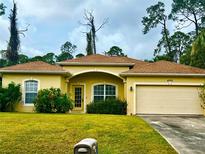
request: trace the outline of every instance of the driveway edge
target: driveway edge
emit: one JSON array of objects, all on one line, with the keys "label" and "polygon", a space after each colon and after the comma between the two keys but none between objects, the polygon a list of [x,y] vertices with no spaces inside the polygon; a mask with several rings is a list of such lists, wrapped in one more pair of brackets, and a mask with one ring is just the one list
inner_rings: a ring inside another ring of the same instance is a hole
[{"label": "driveway edge", "polygon": [[155,126],[153,126],[145,120],[143,119],[144,118],[138,115],[137,116],[139,117],[144,121],[158,133],[167,141],[169,145],[171,145],[172,148],[179,154],[181,153],[176,149],[172,143],[170,143],[170,141],[168,139],[167,140],[165,136],[161,134],[158,130],[153,127]]},{"label": "driveway edge", "polygon": [[[163,135],[151,125],[150,125],[153,129],[161,135],[171,146],[178,154],[180,154],[180,153],[174,146],[168,139],[165,139],[167,138]],[[147,122],[146,121],[146,123],[147,123]]]}]

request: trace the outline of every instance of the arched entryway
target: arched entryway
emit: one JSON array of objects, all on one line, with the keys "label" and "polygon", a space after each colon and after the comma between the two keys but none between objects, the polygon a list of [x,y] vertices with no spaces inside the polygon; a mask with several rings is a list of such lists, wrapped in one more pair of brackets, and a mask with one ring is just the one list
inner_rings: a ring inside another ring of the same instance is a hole
[{"label": "arched entryway", "polygon": [[124,83],[123,78],[119,77],[115,75],[103,72],[86,72],[84,73],[78,74],[69,78],[68,85],[68,93],[74,101],[75,103],[74,111],[82,112],[86,112],[86,105],[94,100],[101,100],[105,99],[109,97],[118,97],[116,98],[124,99]]}]

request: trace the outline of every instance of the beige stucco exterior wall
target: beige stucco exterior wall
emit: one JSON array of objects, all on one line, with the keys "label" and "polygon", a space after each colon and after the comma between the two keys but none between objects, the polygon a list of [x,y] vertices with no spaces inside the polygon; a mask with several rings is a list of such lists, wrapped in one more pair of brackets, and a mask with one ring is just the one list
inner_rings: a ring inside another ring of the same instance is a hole
[{"label": "beige stucco exterior wall", "polygon": [[[84,85],[85,91],[85,98],[86,96],[85,102],[87,103],[91,102],[93,97],[92,95],[93,91],[92,88],[94,84],[100,83],[116,84],[118,93],[117,94],[120,99],[126,99],[128,103],[128,114],[135,114],[135,107],[136,83],[169,83],[166,81],[171,80],[175,83],[201,83],[201,84],[205,83],[205,78],[199,77],[149,77],[145,76],[135,77],[121,77],[118,75],[122,72],[126,71],[130,68],[126,66],[121,67],[117,66],[63,66],[64,69],[70,72],[73,77],[66,77],[61,75],[41,74],[3,74],[2,79],[2,84],[5,88],[11,81],[23,85],[24,80],[34,79],[39,81],[39,89],[49,88],[51,87],[60,88],[65,94],[66,92],[72,96],[72,85]],[[33,111],[33,106],[24,106],[22,102],[17,108],[18,111],[24,112],[28,112]],[[133,90],[131,92],[130,88],[131,86]]]},{"label": "beige stucco exterior wall", "polygon": [[68,71],[73,75],[81,74],[87,72],[104,72],[115,75],[119,76],[119,74],[130,69],[129,68],[128,66],[63,66],[63,69]]},{"label": "beige stucco exterior wall", "polygon": [[98,72],[100,73],[86,73],[78,75],[70,79],[68,85],[68,92],[70,95],[72,99],[73,97],[72,86],[79,85],[83,85],[85,89],[85,100],[86,104],[90,103],[93,99],[93,88],[94,84],[112,84],[116,85],[117,91],[117,97],[121,98],[119,99],[124,99],[124,85],[123,80],[113,75],[108,74]]},{"label": "beige stucco exterior wall", "polygon": [[67,87],[68,89],[67,82],[67,78],[64,76],[62,76],[60,80],[61,82],[60,81],[61,86],[61,90],[63,93],[67,93]]},{"label": "beige stucco exterior wall", "polygon": [[[2,86],[4,87],[8,86],[9,83],[13,82],[17,84],[20,84],[21,86],[22,94],[24,91],[24,85],[23,85],[25,80],[35,80],[39,81],[39,89],[43,89],[52,87],[57,88],[61,88],[67,87],[63,85],[64,79],[61,75],[50,75],[52,74],[47,75],[39,74],[40,75],[34,74],[3,74],[2,81]],[[23,99],[22,102],[17,106],[16,110],[22,112],[32,112],[34,108],[32,107],[34,106],[24,106]]]},{"label": "beige stucco exterior wall", "polygon": [[92,94],[92,90],[93,84],[100,83],[105,83],[116,84],[117,88],[118,94],[117,94],[120,99],[125,99],[126,94],[125,96],[124,83],[125,79],[119,75],[121,74],[119,73],[129,70],[129,67],[127,66],[63,66],[63,69],[68,71],[71,73],[71,77],[69,77],[64,81],[68,83],[67,90],[68,94],[73,98],[73,85],[83,85],[85,89],[84,92],[85,92],[84,101],[85,101],[84,108],[84,113],[86,110],[86,104],[90,103],[91,102],[93,98]]},{"label": "beige stucco exterior wall", "polygon": [[[127,94],[126,94],[128,105],[128,114],[135,114],[135,102],[136,88],[136,84],[139,83],[149,83],[153,84],[162,83],[168,84],[168,81],[171,80],[172,80],[173,85],[174,84],[180,83],[185,84],[183,83],[193,84],[191,83],[196,84],[201,83],[201,84],[205,83],[205,78],[195,77],[150,77],[142,76],[138,77],[127,77],[126,83],[127,85]],[[130,87],[134,88],[133,89],[133,91],[130,91]]]},{"label": "beige stucco exterior wall", "polygon": [[[44,74],[3,74],[2,79],[2,86],[6,87],[9,83],[14,82],[17,84],[21,84],[22,90],[23,94],[24,93],[24,89],[23,84],[25,80],[29,80],[31,79],[38,80],[39,82],[39,89],[43,89],[52,87],[59,88],[61,89],[63,93],[66,93],[71,94],[71,83],[81,83],[86,81],[86,103],[91,101],[91,92],[91,88],[93,83],[112,83],[117,85],[118,89],[118,97],[124,99],[124,90],[123,77],[121,80],[119,75],[120,73],[129,69],[129,67],[125,66],[121,67],[117,66],[63,66],[64,69],[70,72],[72,76],[75,76],[73,78],[69,79],[69,77],[60,75]],[[16,110],[22,112],[30,112],[34,110],[33,106],[25,106],[22,99],[22,103],[17,106]],[[90,75],[85,72],[98,72],[95,76]],[[106,72],[104,73],[99,73],[101,72]],[[83,74],[86,73],[86,76]]]}]

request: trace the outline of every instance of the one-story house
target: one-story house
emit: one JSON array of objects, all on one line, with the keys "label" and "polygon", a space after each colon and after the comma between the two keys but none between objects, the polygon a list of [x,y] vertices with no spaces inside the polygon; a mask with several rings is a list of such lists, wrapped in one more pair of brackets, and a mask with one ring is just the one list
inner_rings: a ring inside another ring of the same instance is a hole
[{"label": "one-story house", "polygon": [[199,96],[199,89],[205,82],[205,70],[171,62],[165,61],[160,61],[152,63],[142,61],[126,57],[112,56],[107,56],[96,54],[59,62],[55,65],[48,64],[40,61],[32,62],[1,68],[0,71],[2,78],[2,86],[5,87],[12,81],[21,85],[23,97],[22,103],[17,107],[17,111],[26,112],[34,111],[34,105],[31,103],[36,96],[39,89],[50,88],[50,87],[59,88],[65,93],[67,93],[74,101],[74,111],[83,113],[86,112],[86,105],[94,100],[103,100],[112,97],[116,97],[127,100],[128,105],[127,110],[129,114],[199,114],[203,114],[203,110],[201,107],[201,102]]}]

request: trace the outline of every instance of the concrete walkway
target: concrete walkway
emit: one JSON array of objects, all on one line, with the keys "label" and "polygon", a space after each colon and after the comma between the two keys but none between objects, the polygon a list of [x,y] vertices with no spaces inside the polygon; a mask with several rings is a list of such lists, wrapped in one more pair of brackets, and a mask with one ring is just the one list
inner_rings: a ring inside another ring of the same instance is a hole
[{"label": "concrete walkway", "polygon": [[205,117],[201,116],[152,116],[148,115],[150,116],[143,115],[141,117],[157,130],[176,150],[178,153],[183,154],[205,154]]}]

